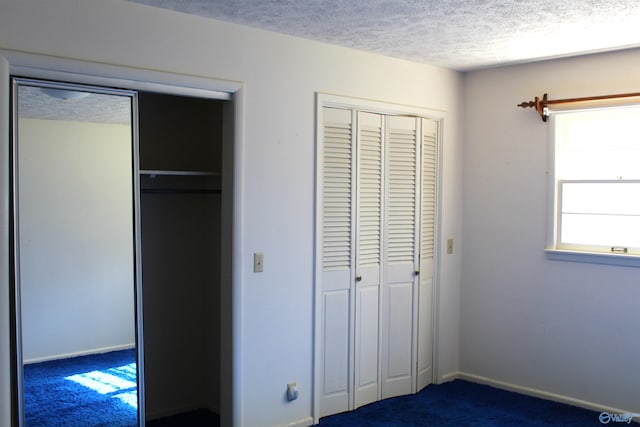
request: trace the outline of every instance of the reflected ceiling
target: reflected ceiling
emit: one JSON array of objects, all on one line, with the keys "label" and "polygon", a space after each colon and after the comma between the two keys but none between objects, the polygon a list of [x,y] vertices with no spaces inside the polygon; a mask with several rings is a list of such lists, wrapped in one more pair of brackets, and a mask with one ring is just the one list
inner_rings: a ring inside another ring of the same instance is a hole
[{"label": "reflected ceiling", "polygon": [[19,86],[19,98],[18,115],[23,118],[31,118],[101,123],[122,124],[131,124],[131,102],[129,97],[100,94],[91,94],[80,92],[75,92],[89,95],[83,97],[64,99],[45,93],[41,88],[29,86]]}]

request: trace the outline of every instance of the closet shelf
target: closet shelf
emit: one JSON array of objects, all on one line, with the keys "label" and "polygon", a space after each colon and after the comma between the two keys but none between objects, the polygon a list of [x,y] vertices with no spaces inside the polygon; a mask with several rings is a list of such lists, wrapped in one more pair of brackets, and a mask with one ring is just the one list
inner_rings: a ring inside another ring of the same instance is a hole
[{"label": "closet shelf", "polygon": [[140,175],[145,175],[151,178],[158,176],[220,176],[220,173],[216,172],[204,171],[190,171],[168,170],[140,170]]},{"label": "closet shelf", "polygon": [[141,194],[222,194],[220,189],[195,189],[184,188],[180,189],[176,188],[172,189],[166,188],[145,188],[141,189]]},{"label": "closet shelf", "polygon": [[221,177],[219,173],[206,171],[187,171],[165,170],[140,170],[140,191],[144,194],[221,194]]}]

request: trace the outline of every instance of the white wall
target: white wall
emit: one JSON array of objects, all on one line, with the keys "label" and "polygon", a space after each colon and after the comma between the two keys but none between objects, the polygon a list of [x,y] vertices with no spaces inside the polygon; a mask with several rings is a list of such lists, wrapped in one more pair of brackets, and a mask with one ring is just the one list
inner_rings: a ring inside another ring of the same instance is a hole
[{"label": "white wall", "polygon": [[[238,298],[235,325],[237,343],[234,374],[235,424],[253,426],[281,425],[298,421],[309,422],[312,415],[314,207],[315,95],[318,91],[448,111],[448,121],[444,128],[442,241],[451,236],[461,243],[461,83],[461,75],[447,70],[336,47],[118,1],[30,0],[1,0],[0,48],[144,69],[243,82],[243,129],[236,156],[240,165],[234,220],[241,233],[235,236],[234,246],[241,256],[234,260],[239,269],[234,272],[235,294]],[[441,268],[438,371],[439,377],[458,370],[458,331],[460,271],[460,251],[444,257]],[[265,252],[265,273],[252,274],[252,253],[258,251]],[[286,383],[297,380],[300,398],[288,404],[285,399]]]},{"label": "white wall", "polygon": [[640,69],[640,50],[629,51],[472,72],[465,76],[464,216],[463,283],[461,305],[461,371],[493,380],[633,412],[640,412],[638,400],[640,347],[638,336],[640,288],[640,270],[635,268],[585,264],[548,260],[544,253],[547,225],[547,166],[549,139],[548,127],[533,110],[521,110],[515,105],[546,93],[553,99],[632,92],[638,91],[638,73]]},{"label": "white wall", "polygon": [[32,362],[132,347],[135,343],[132,219],[131,128],[127,125],[59,121],[21,118],[19,122],[18,175],[19,195],[20,277],[23,361]]}]

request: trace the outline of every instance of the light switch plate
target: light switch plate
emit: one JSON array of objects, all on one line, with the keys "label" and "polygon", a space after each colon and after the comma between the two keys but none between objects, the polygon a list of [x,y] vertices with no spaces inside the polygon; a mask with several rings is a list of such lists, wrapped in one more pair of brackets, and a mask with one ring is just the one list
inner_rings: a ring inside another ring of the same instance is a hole
[{"label": "light switch plate", "polygon": [[254,254],[254,272],[258,273],[259,272],[263,272],[264,270],[264,254],[261,252],[257,252],[255,253]]}]

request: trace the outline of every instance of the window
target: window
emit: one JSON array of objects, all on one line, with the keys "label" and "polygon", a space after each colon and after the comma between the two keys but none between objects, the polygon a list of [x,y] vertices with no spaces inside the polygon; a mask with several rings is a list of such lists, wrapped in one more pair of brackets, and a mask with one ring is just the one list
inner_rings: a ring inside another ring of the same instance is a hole
[{"label": "window", "polygon": [[640,106],[627,106],[567,112],[557,112],[552,115],[555,162],[552,183],[554,190],[553,224],[551,250],[617,255],[640,255]]}]

